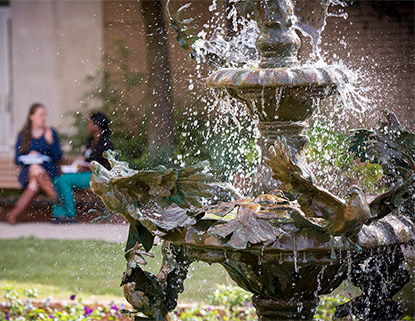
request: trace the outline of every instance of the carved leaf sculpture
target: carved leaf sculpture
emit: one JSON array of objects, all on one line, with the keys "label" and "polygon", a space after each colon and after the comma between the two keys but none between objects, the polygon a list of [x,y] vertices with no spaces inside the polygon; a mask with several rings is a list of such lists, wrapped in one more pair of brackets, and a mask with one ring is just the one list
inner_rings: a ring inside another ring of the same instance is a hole
[{"label": "carved leaf sculpture", "polygon": [[167,313],[173,309],[177,304],[178,294],[183,291],[183,283],[187,276],[188,268],[191,262],[186,256],[183,248],[167,242],[163,244],[163,262],[160,272],[156,275],[144,270],[139,266],[143,264],[136,261],[142,261],[142,255],[153,256],[142,250],[138,243],[133,250],[133,256],[128,260],[127,271],[124,273],[122,283],[124,295],[129,303],[132,305],[136,312],[142,312],[152,320],[158,321],[167,320]]},{"label": "carved leaf sculpture", "polygon": [[360,129],[354,130],[352,135],[349,138],[349,147],[348,151],[352,153],[363,162],[368,160],[373,163],[379,163],[382,167],[384,174],[390,177],[392,184],[401,178],[408,178],[415,169],[414,165],[415,151],[415,134],[409,131],[403,126],[399,122],[395,115],[390,111],[386,109],[384,112],[386,121],[382,122],[373,130]]},{"label": "carved leaf sculpture", "polygon": [[222,238],[226,238],[229,236],[230,238],[226,245],[236,249],[244,249],[248,247],[248,242],[251,244],[257,244],[261,243],[265,245],[272,243],[282,232],[278,227],[273,227],[268,221],[260,219],[259,214],[260,206],[254,203],[248,204],[245,203],[240,205],[238,212],[237,218],[229,222],[221,223],[211,228],[212,233]]},{"label": "carved leaf sculpture", "polygon": [[146,252],[151,250],[154,241],[154,237],[138,220],[130,224],[129,233],[126,245],[125,252],[125,257],[128,261],[133,255],[133,250],[137,243],[143,246]]},{"label": "carved leaf sculpture", "polygon": [[199,37],[192,34],[195,28],[188,25],[194,21],[192,18],[183,20],[179,20],[181,15],[191,4],[187,4],[179,8],[177,12],[174,17],[171,16],[169,8],[170,0],[168,0],[166,5],[166,9],[170,22],[171,27],[178,33],[176,38],[180,46],[188,52],[191,58],[195,58],[195,52],[192,46],[199,38]]},{"label": "carved leaf sculpture", "polygon": [[111,171],[108,171],[96,162],[91,162],[91,168],[94,174],[91,180],[91,187],[96,194],[100,195],[106,205],[109,205],[109,209],[115,211],[121,208],[120,204],[112,204],[115,203],[126,202],[130,204],[134,204],[138,202],[140,207],[144,207],[149,201],[153,201],[161,207],[166,207],[174,203],[183,208],[200,207],[201,205],[198,199],[201,197],[208,197],[211,195],[209,191],[210,187],[204,182],[210,179],[210,174],[201,172],[208,166],[208,162],[202,162],[190,167],[178,170],[170,169],[160,166],[154,170],[142,171],[135,171],[128,168],[128,164],[117,160],[118,152],[107,151],[105,155],[109,160],[112,166]]},{"label": "carved leaf sculpture", "polygon": [[370,203],[370,207],[372,214],[372,220],[381,218],[391,213],[396,213],[401,206],[400,213],[409,216],[414,220],[415,200],[411,197],[415,192],[415,134],[409,131],[403,126],[399,122],[395,115],[390,111],[386,109],[384,113],[386,120],[380,124],[373,130],[360,129],[353,132],[349,139],[349,147],[348,151],[354,153],[355,157],[364,162],[368,160],[373,163],[380,163],[384,174],[387,178],[387,184],[391,186],[390,190],[373,198]]},{"label": "carved leaf sculpture", "polygon": [[145,219],[150,221],[158,228],[154,233],[158,235],[164,235],[166,232],[174,230],[181,227],[190,226],[196,224],[196,219],[191,215],[194,214],[190,211],[182,208],[175,204],[173,204],[168,207],[163,209],[159,207],[154,208],[147,214]]},{"label": "carved leaf sculpture", "polygon": [[222,203],[216,205],[203,208],[205,211],[204,219],[216,219],[220,221],[209,229],[210,232],[226,241],[225,245],[238,249],[244,249],[252,245],[262,244],[267,245],[275,241],[284,231],[279,227],[283,224],[288,223],[295,223],[291,214],[294,212],[302,212],[295,203],[289,201],[280,190],[274,190],[267,194],[261,195],[254,199],[243,199],[232,202]]}]

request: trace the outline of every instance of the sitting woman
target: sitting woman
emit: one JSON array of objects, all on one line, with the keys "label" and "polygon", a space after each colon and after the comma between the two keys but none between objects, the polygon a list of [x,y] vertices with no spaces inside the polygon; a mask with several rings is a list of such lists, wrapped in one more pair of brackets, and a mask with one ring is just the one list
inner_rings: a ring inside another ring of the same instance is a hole
[{"label": "sitting woman", "polygon": [[90,136],[87,143],[87,147],[82,164],[78,164],[76,173],[66,173],[58,177],[55,181],[55,186],[59,196],[61,199],[61,205],[53,205],[53,223],[71,223],[75,222],[76,211],[73,188],[85,188],[90,187],[91,172],[89,168],[89,162],[96,161],[98,162],[108,169],[110,169],[110,165],[107,160],[101,155],[105,150],[113,149],[113,145],[110,139],[111,132],[109,119],[102,113],[97,112],[92,114],[88,120],[87,127],[87,131]]},{"label": "sitting woman", "polygon": [[36,103],[30,107],[29,113],[25,124],[17,139],[15,157],[15,163],[22,167],[18,177],[20,183],[24,189],[24,191],[13,209],[8,215],[7,219],[10,224],[16,224],[19,216],[30,204],[39,191],[39,187],[43,191],[54,204],[60,201],[55,190],[52,180],[57,177],[58,173],[57,165],[62,156],[59,140],[57,132],[46,125],[46,109],[42,104]]}]

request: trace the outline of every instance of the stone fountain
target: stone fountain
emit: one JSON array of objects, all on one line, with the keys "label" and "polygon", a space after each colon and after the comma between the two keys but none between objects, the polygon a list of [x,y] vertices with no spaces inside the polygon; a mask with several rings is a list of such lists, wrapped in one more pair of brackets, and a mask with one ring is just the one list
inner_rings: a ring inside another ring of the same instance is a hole
[{"label": "stone fountain", "polygon": [[[106,156],[112,165],[111,172],[97,163],[92,163],[91,187],[103,200],[110,215],[116,213],[123,214],[131,225],[126,248],[127,270],[124,274],[122,284],[126,298],[134,308],[135,320],[168,320],[168,313],[174,309],[190,264],[197,260],[221,264],[238,285],[253,294],[253,302],[260,321],[311,319],[319,302],[319,295],[330,293],[348,277],[362,289],[362,295],[338,309],[338,316],[353,314],[366,320],[395,319],[402,313],[392,298],[409,279],[401,247],[415,239],[414,222],[407,216],[395,209],[409,197],[407,191],[414,183],[414,163],[410,154],[402,153],[406,158],[406,171],[401,172],[402,179],[388,191],[368,201],[362,191],[356,186],[351,186],[348,199],[344,200],[317,186],[304,154],[308,139],[302,132],[313,111],[316,98],[325,98],[335,93],[337,86],[349,80],[342,71],[334,67],[316,68],[300,66],[297,55],[301,42],[293,28],[295,8],[290,0],[269,0],[265,1],[238,1],[236,5],[241,15],[255,19],[261,31],[256,43],[261,60],[258,68],[225,68],[214,71],[207,80],[208,86],[224,90],[245,104],[251,117],[256,120],[261,137],[258,142],[262,151],[260,177],[254,189],[256,194],[249,198],[234,198],[208,203],[214,193],[221,195],[221,185],[210,183],[205,162],[179,169],[157,168],[151,171],[136,171],[129,168],[127,163],[118,160],[119,152],[107,152]],[[155,276],[143,269],[156,235],[162,240],[163,262],[159,273]],[[192,46],[198,38],[191,35],[186,23],[178,20],[181,11],[170,21],[178,34],[179,43],[194,56]],[[389,283],[385,286],[385,277]]]}]

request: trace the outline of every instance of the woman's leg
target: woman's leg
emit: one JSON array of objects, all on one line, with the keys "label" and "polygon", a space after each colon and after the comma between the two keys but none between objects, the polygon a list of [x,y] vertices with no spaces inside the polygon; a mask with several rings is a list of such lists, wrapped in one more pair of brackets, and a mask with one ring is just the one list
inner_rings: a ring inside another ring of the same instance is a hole
[{"label": "woman's leg", "polygon": [[7,218],[8,223],[12,224],[16,224],[18,218],[24,211],[32,202],[35,197],[38,193],[39,190],[38,185],[35,179],[31,179],[28,184],[22,195],[20,197],[13,209],[8,215]]},{"label": "woman's leg", "polygon": [[62,206],[53,205],[53,215],[55,219],[60,216],[64,216],[72,218],[76,216],[76,209],[73,188],[86,188],[90,186],[90,182],[91,172],[86,172],[84,173],[70,173],[64,174],[55,179],[55,183],[56,189],[62,202]]},{"label": "woman's leg", "polygon": [[52,181],[49,175],[41,165],[33,164],[35,165],[30,165],[29,170],[29,181],[31,180],[35,180],[39,186],[45,193],[52,202],[56,202],[57,200],[57,194]]},{"label": "woman's leg", "polygon": [[[66,177],[69,174],[64,174],[54,178],[54,183],[55,189],[61,201],[59,205],[55,204],[54,203],[52,207],[53,213],[53,218],[55,218],[63,216],[67,216],[66,209],[66,199],[64,198],[64,194],[63,190],[64,190],[66,185],[67,185],[65,181]],[[67,195],[71,192],[64,193]],[[69,197],[71,196],[66,196]]]}]

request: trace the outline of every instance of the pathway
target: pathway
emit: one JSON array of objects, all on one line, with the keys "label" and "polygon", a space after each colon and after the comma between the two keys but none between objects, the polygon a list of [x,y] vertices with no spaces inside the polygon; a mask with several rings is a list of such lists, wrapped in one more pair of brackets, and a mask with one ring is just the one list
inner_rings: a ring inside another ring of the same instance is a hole
[{"label": "pathway", "polygon": [[22,237],[33,237],[41,239],[84,239],[103,240],[113,242],[124,242],[127,240],[128,232],[128,224],[93,224],[89,223],[79,224],[60,224],[62,225],[47,223],[23,223],[15,225],[10,225],[7,223],[0,223],[0,239],[14,239]]}]

